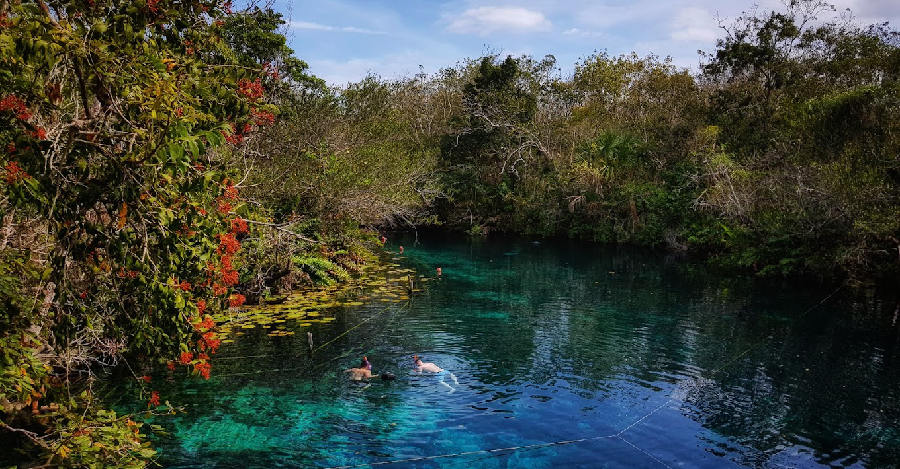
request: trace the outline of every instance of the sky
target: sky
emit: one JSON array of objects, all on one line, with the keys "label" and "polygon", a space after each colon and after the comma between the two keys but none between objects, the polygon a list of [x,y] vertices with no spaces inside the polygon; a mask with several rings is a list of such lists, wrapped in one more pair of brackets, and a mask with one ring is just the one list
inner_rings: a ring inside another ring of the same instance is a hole
[{"label": "sky", "polygon": [[[276,0],[274,7],[289,22],[284,32],[295,55],[309,63],[311,72],[335,86],[342,86],[373,74],[389,79],[412,75],[419,72],[433,73],[467,58],[475,58],[491,53],[516,56],[525,54],[541,57],[549,53],[556,56],[562,75],[570,74],[576,62],[598,51],[605,51],[612,55],[634,52],[672,58],[675,65],[695,70],[699,62],[697,50],[712,51],[720,34],[719,19],[726,24],[755,5],[753,1],[703,0],[513,0],[497,2],[478,0]],[[849,8],[855,21],[864,24],[888,21],[896,28],[900,23],[900,0],[832,0],[840,13]],[[755,3],[763,10],[781,9],[781,0],[759,0]]]}]

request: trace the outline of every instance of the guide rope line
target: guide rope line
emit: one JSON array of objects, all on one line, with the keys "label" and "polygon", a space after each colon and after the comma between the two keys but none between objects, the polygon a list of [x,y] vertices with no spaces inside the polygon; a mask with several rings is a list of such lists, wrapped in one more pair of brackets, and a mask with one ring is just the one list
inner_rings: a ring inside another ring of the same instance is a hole
[{"label": "guide rope line", "polygon": [[[621,430],[613,434],[575,439],[502,448],[485,449],[437,455],[381,461],[353,465],[333,466],[325,469],[348,469],[423,461],[480,454],[493,454],[505,452],[511,452],[556,446],[560,446],[591,441],[616,438],[624,442],[667,468],[672,469],[669,465],[655,456],[622,437],[622,435],[676,400],[673,396],[663,403]],[[712,370],[709,374],[716,374],[766,341],[762,341],[748,347],[743,351],[731,358]],[[831,293],[799,315],[795,320],[805,317],[809,313],[823,304],[843,288],[843,284]],[[693,378],[688,382],[695,382],[697,378]]]},{"label": "guide rope line", "polygon": [[[314,354],[367,322],[384,313],[393,309],[393,306],[386,306],[386,307],[358,323],[327,342],[313,349],[310,353]],[[306,363],[306,365],[292,368],[274,369],[262,369],[246,372],[238,372],[222,374],[216,374],[217,377],[239,376],[257,374],[279,372],[295,371],[307,368],[311,365]],[[269,357],[273,355],[252,355],[250,356],[234,356],[217,358],[217,360],[224,358],[230,359],[257,358]],[[410,307],[411,301],[407,301],[405,304],[394,310],[398,312]]]},{"label": "guide rope line", "polygon": [[[318,351],[334,342],[358,327],[380,315],[386,311],[390,310],[392,306],[387,306],[381,311],[363,320],[354,326],[348,329],[342,333],[335,337],[329,341],[313,349],[312,354],[314,354]],[[401,311],[406,308],[410,305],[411,301],[407,301],[404,305],[397,309],[396,311]]]},{"label": "guide rope line", "polygon": [[570,440],[566,440],[509,447],[467,451],[455,453],[399,459],[352,465],[332,466],[325,469],[351,469],[364,467],[424,461],[479,454],[491,454],[507,452],[511,452],[572,444],[605,439],[619,439],[640,451],[657,462],[670,469],[669,465],[626,440],[621,436],[626,432],[667,405],[671,400],[654,409],[618,432],[600,436],[588,437]]},{"label": "guide rope line", "polygon": [[[755,344],[748,346],[744,351],[728,360],[710,372],[711,375],[719,372],[732,363],[756,348],[766,343],[768,339],[761,340]],[[803,318],[811,312],[822,305],[840,291],[846,285],[842,284],[837,288],[817,303],[811,306],[794,318],[794,322]]]}]

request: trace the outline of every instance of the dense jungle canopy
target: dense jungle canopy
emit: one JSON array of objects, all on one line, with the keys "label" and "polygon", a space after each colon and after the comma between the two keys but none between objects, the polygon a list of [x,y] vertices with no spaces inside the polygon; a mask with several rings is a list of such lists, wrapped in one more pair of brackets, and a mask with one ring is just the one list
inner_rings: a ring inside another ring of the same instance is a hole
[{"label": "dense jungle canopy", "polygon": [[[281,14],[260,6],[233,10],[230,0],[1,0],[0,5],[0,385],[0,447],[18,450],[0,457],[51,465],[141,467],[154,455],[138,417],[118,415],[93,398],[92,382],[117,365],[140,380],[151,366],[182,367],[208,378],[219,342],[210,314],[304,284],[340,282],[374,257],[379,229],[437,227],[478,236],[501,232],[651,246],[705,259],[721,268],[763,276],[800,275],[896,283],[900,263],[900,33],[889,24],[857,25],[821,2],[793,2],[781,11],[753,13],[724,26],[714,50],[703,53],[699,70],[680,69],[663,57],[594,53],[578,61],[572,74],[562,74],[553,56],[489,56],[467,59],[435,73],[394,80],[371,76],[342,88],[329,87],[286,45]],[[143,391],[151,412],[166,412],[165,399],[147,378]]]}]

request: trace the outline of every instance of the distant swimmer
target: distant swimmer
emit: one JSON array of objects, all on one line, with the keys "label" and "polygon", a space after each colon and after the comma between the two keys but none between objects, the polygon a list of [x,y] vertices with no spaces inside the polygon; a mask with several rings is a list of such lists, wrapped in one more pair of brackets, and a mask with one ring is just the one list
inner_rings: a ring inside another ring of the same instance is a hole
[{"label": "distant swimmer", "polygon": [[403,254],[404,252],[404,248],[401,244],[401,246],[399,246],[399,254]]},{"label": "distant swimmer", "polygon": [[455,391],[455,389],[444,381],[445,377],[448,375],[455,385],[459,385],[457,378],[454,374],[449,372],[430,362],[423,362],[420,356],[414,355],[414,364],[416,373],[428,372],[433,373],[439,378],[439,383],[449,389],[451,393]]},{"label": "distant swimmer", "polygon": [[442,276],[442,268],[437,266],[436,271],[438,277]]},{"label": "distant swimmer", "polygon": [[382,235],[380,238],[380,241],[382,245],[385,245],[387,241],[387,239],[386,237]]}]

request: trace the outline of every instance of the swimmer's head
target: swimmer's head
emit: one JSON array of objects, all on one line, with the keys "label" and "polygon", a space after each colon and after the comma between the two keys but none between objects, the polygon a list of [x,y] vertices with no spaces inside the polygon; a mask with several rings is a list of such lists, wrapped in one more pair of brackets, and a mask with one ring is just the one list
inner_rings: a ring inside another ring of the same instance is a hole
[{"label": "swimmer's head", "polygon": [[367,356],[364,356],[362,359],[360,366],[360,368],[366,368],[370,367],[370,364],[367,358]]},{"label": "swimmer's head", "polygon": [[418,365],[422,364],[422,358],[417,355],[415,355],[413,356],[414,364]]}]

